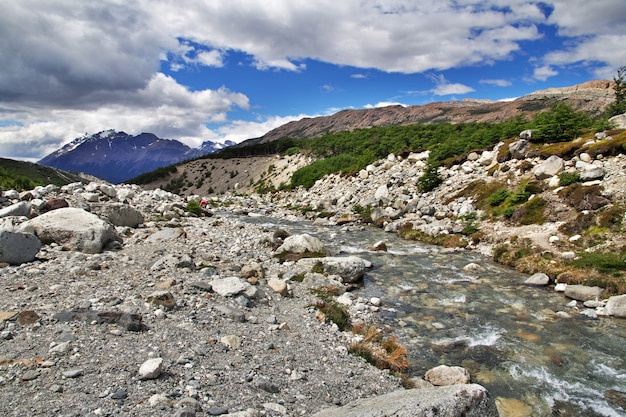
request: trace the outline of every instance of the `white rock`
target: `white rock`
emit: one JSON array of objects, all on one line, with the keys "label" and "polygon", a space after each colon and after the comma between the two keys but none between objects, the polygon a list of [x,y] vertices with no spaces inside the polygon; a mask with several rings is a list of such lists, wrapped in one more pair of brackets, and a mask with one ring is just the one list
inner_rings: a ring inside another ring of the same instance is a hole
[{"label": "white rock", "polygon": [[220,342],[225,345],[232,349],[238,349],[241,345],[241,338],[235,335],[228,335],[221,338]]},{"label": "white rock", "polygon": [[293,235],[286,238],[281,246],[276,251],[276,253],[281,253],[285,252],[294,253],[318,253],[327,254],[328,251],[321,240],[308,234],[302,234],[298,235]]},{"label": "white rock", "polygon": [[427,371],[424,377],[425,380],[436,386],[444,386],[469,383],[471,379],[469,372],[464,368],[456,366],[451,366],[441,365]]},{"label": "white rock", "polygon": [[607,315],[616,317],[621,318],[626,318],[626,293],[625,295],[613,296],[608,299],[605,309]]},{"label": "white rock", "polygon": [[226,297],[234,296],[241,293],[245,291],[250,284],[242,280],[238,277],[226,277],[228,278],[218,279],[211,281],[211,285],[214,291],[221,296]]},{"label": "white rock", "polygon": [[525,285],[532,286],[544,286],[548,285],[549,281],[549,276],[544,273],[535,273],[527,279],[524,283]]},{"label": "white rock", "polygon": [[469,272],[473,272],[481,269],[482,268],[479,264],[475,263],[469,263],[463,267],[463,270]]},{"label": "white rock", "polygon": [[140,367],[138,372],[139,378],[143,380],[154,379],[158,378],[162,371],[163,359],[161,358],[153,358],[144,362]]},{"label": "white rock", "polygon": [[114,227],[97,216],[82,209],[67,207],[48,212],[30,220],[22,225],[21,231],[34,234],[43,242],[54,242],[70,249],[90,253],[100,253],[107,243],[118,240]]},{"label": "white rock", "polygon": [[557,292],[564,292],[567,287],[568,284],[564,283],[557,283],[555,286],[554,290]]},{"label": "white rock", "polygon": [[275,292],[285,297],[288,293],[288,285],[286,281],[275,277],[273,277],[268,280],[268,286]]}]

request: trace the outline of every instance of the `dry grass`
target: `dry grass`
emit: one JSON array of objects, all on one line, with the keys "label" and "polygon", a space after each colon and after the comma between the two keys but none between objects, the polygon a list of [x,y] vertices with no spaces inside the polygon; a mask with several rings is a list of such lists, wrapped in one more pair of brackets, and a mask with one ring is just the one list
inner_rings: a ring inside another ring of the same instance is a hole
[{"label": "dry grass", "polygon": [[390,336],[386,337],[381,331],[373,326],[358,324],[353,327],[353,333],[363,336],[361,340],[353,342],[349,348],[349,352],[363,358],[368,362],[381,369],[388,369],[394,372],[401,374],[408,370],[407,349],[399,343],[395,336]]}]

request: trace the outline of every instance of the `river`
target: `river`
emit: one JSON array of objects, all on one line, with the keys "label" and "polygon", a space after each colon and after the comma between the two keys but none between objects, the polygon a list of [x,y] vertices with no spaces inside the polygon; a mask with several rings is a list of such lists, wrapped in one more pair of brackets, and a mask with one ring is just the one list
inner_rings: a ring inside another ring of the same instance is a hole
[{"label": "river", "polygon": [[[567,304],[571,301],[549,288],[526,287],[522,283],[528,277],[471,252],[455,252],[418,242],[405,240],[371,227],[325,227],[303,222],[265,217],[248,217],[248,221],[263,224],[272,229],[284,229],[292,233],[308,233],[322,239],[334,253],[355,255],[370,260],[375,266],[364,278],[364,285],[356,291],[358,296],[382,298],[383,307],[380,314],[384,322],[409,350],[410,375],[420,376],[436,365],[462,366],[469,370],[473,381],[485,386],[502,407],[510,407],[519,416],[625,416],[624,411],[606,399],[605,392],[611,390],[626,392],[626,320],[609,318],[589,319],[577,314]],[[388,252],[370,252],[363,248],[383,239],[388,246]],[[471,262],[481,266],[476,272],[466,272],[463,268]]]}]

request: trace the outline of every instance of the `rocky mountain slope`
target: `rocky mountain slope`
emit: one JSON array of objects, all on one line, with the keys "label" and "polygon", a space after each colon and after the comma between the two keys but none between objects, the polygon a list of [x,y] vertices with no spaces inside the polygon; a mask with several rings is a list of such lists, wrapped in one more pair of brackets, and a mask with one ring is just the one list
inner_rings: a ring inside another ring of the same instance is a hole
[{"label": "rocky mountain slope", "polygon": [[151,133],[145,133],[135,136],[129,135],[124,132],[110,130],[78,138],[56,151],[48,155],[38,162],[43,165],[58,168],[66,171],[83,172],[114,183],[118,183],[164,166],[170,165],[184,160],[196,158],[222,149],[224,145],[205,141],[199,149],[193,149],[176,140],[161,139]]},{"label": "rocky mountain slope", "polygon": [[311,138],[328,133],[380,126],[438,123],[485,122],[499,122],[521,115],[531,116],[540,111],[548,109],[552,104],[565,101],[576,109],[592,113],[600,113],[614,98],[614,92],[611,81],[597,80],[574,86],[537,91],[512,101],[500,102],[492,102],[481,100],[469,100],[433,103],[419,106],[392,106],[379,108],[356,110],[344,110],[330,116],[308,118],[288,123],[269,132],[260,138],[250,142],[269,142],[283,137],[300,138]]}]

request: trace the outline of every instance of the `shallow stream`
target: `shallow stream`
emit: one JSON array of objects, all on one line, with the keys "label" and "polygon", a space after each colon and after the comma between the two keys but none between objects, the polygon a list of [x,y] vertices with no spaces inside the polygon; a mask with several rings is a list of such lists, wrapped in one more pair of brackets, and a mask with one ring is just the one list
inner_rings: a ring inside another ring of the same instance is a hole
[{"label": "shallow stream", "polygon": [[[363,288],[357,290],[357,295],[368,298],[376,296],[382,299],[384,321],[409,351],[411,374],[418,375],[437,365],[462,366],[469,370],[473,381],[485,386],[513,416],[625,416],[624,411],[605,397],[606,390],[626,391],[626,320],[605,318],[594,320],[578,316],[567,304],[571,301],[549,288],[531,288],[521,284],[528,277],[470,252],[454,252],[413,241],[407,241],[372,227],[356,228],[319,227],[305,222],[292,222],[264,217],[248,219],[252,222],[265,224],[271,229],[284,229],[292,233],[308,233],[321,239],[336,253],[353,254],[372,261],[374,268],[365,276]],[[389,248],[388,252],[368,252],[363,248],[383,239]],[[475,272],[464,272],[463,267],[469,263],[477,263],[482,267]],[[570,318],[559,317],[558,311],[572,313]]]}]

